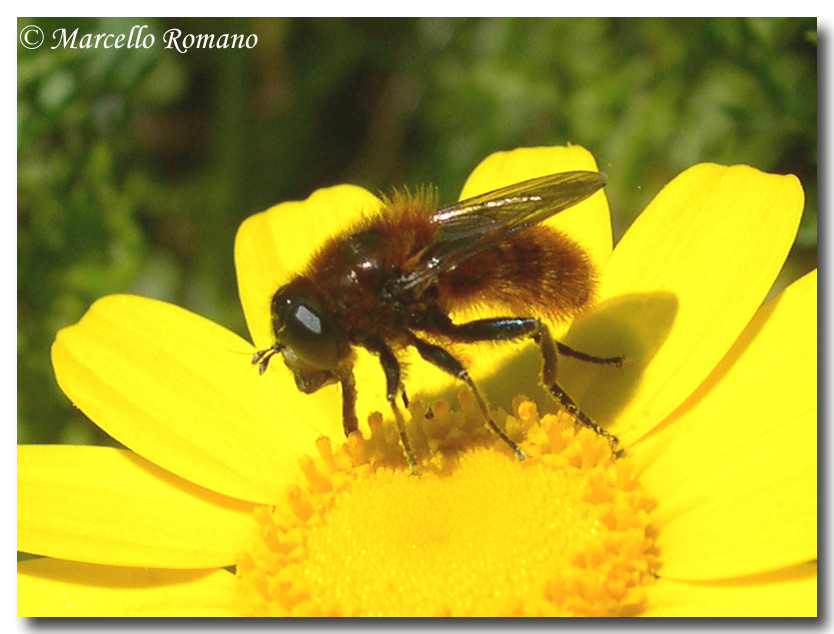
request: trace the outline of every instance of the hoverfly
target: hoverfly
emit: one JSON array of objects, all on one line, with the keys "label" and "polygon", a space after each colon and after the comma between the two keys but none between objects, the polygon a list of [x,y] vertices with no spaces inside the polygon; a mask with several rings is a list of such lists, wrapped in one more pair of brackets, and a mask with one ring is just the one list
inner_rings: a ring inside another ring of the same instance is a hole
[{"label": "hoverfly", "polygon": [[[251,357],[263,374],[273,355],[280,353],[301,392],[310,393],[335,382],[341,384],[343,425],[346,436],[358,428],[356,405],[357,390],[354,375],[355,347],[363,347],[378,357],[386,380],[386,397],[394,415],[403,448],[411,468],[416,464],[397,399],[409,406],[397,353],[412,346],[424,360],[468,385],[487,424],[522,459],[525,454],[492,420],[486,402],[464,366],[443,344],[532,339],[539,345],[543,359],[542,381],[560,404],[583,425],[608,438],[616,456],[621,452],[617,438],[593,422],[556,383],[557,353],[596,363],[620,365],[622,357],[597,357],[573,349],[554,340],[544,320],[576,316],[594,300],[595,274],[589,257],[578,243],[541,222],[585,199],[603,187],[607,178],[598,172],[574,171],[539,177],[469,198],[439,209],[426,192],[414,196],[398,193],[386,199],[379,213],[326,242],[302,272],[276,291],[270,304],[274,343]],[[509,315],[456,323],[448,315],[454,309],[480,304],[505,307]]]}]

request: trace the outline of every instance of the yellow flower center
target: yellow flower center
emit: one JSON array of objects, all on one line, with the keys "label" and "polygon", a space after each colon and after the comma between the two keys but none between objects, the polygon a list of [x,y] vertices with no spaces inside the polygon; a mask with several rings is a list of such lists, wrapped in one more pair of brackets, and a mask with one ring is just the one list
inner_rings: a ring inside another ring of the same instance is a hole
[{"label": "yellow flower center", "polygon": [[420,477],[411,476],[394,433],[377,414],[370,419],[372,434],[366,441],[357,433],[335,449],[327,438],[317,442],[319,459],[302,458],[305,484],[291,487],[283,504],[256,512],[260,538],[255,549],[240,556],[237,569],[243,611],[249,615],[292,616],[614,616],[638,612],[645,600],[644,586],[653,582],[658,563],[649,513],[655,505],[636,481],[629,458],[614,459],[607,440],[586,429],[577,430],[569,414],[538,416],[534,403],[517,398],[514,417],[505,415],[507,433],[521,444],[529,458],[518,462],[506,445],[486,430],[469,397],[463,396],[462,411],[450,412],[444,401],[435,404],[427,418],[419,404],[413,407],[409,434],[420,462]]}]

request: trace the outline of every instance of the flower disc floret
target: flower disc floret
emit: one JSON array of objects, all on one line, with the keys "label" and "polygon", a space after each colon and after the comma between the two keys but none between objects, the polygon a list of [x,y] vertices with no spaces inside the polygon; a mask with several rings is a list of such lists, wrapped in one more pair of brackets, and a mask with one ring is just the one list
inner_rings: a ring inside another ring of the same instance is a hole
[{"label": "flower disc floret", "polygon": [[538,416],[534,403],[520,398],[506,428],[520,440],[529,458],[518,462],[504,444],[485,432],[466,396],[461,411],[450,411],[445,402],[435,404],[428,419],[419,405],[413,409],[412,435],[420,439],[420,477],[408,470],[393,433],[375,416],[368,440],[357,434],[336,448],[325,438],[318,442],[319,457],[300,461],[306,482],[289,487],[284,503],[257,511],[260,536],[257,548],[241,556],[238,567],[239,586],[247,611],[253,615],[322,616],[489,616],[624,615],[639,609],[645,600],[644,586],[653,582],[658,565],[650,514],[655,504],[636,481],[629,459],[614,459],[607,441],[586,429],[577,430],[568,414]]}]

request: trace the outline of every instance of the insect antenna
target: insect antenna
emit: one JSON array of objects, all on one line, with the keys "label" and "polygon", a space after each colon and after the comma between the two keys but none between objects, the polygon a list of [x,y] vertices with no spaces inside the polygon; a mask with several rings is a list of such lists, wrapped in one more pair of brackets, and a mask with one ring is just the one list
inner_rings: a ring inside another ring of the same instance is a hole
[{"label": "insect antenna", "polygon": [[259,375],[262,375],[266,370],[270,360],[273,355],[279,352],[283,349],[284,345],[277,342],[270,347],[257,351],[252,355],[251,360],[252,365],[258,365]]}]

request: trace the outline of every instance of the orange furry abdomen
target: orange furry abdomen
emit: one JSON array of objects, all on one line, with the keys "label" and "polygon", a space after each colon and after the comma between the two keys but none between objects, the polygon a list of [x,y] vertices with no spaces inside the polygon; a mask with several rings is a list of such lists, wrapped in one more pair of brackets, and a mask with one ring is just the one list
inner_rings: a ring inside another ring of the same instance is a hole
[{"label": "orange furry abdomen", "polygon": [[593,301],[596,281],[594,268],[588,256],[581,246],[555,229],[540,225],[525,229],[485,249],[459,265],[452,271],[440,276],[438,303],[446,308],[465,308],[479,304],[507,306],[516,316],[534,314],[560,321],[576,315]]}]

